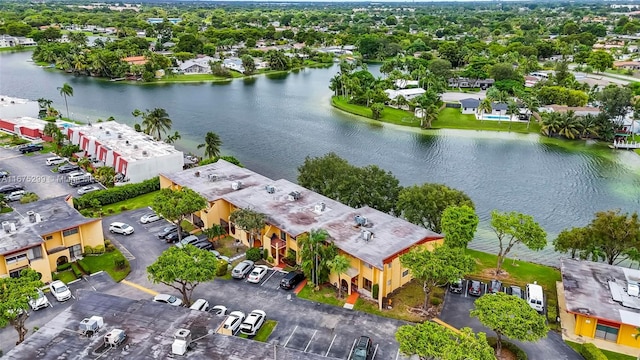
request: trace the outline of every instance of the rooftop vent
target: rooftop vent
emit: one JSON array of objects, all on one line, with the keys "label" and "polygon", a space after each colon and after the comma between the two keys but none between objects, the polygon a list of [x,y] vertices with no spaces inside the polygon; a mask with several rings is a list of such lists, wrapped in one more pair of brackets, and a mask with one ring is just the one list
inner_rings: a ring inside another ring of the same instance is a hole
[{"label": "rooftop vent", "polygon": [[104,324],[103,318],[99,316],[93,316],[90,318],[86,318],[81,321],[79,325],[79,331],[84,335],[91,336],[101,328]]},{"label": "rooftop vent", "polygon": [[[118,133],[118,137],[117,135],[118,139],[122,139],[123,138],[122,133]],[[127,142],[128,144],[128,141]]]},{"label": "rooftop vent", "polygon": [[294,191],[288,194],[288,200],[291,201],[295,201],[299,200],[301,195],[300,192],[296,191]]},{"label": "rooftop vent", "polygon": [[640,288],[638,284],[636,283],[628,283],[627,290],[628,295],[631,296],[638,297],[640,294]]},{"label": "rooftop vent", "polygon": [[177,355],[185,355],[191,342],[191,334],[190,330],[186,329],[178,329],[174,334],[174,341],[172,345],[172,354]]},{"label": "rooftop vent", "polygon": [[4,232],[8,233],[10,232],[10,228],[11,222],[7,221],[3,221],[2,224],[2,228]]},{"label": "rooftop vent", "polygon": [[368,219],[365,217],[360,215],[356,215],[354,218],[355,221],[357,226],[366,226],[368,223]]},{"label": "rooftop vent", "polygon": [[27,215],[30,223],[37,223],[41,222],[41,219],[40,214],[33,211],[27,211]]},{"label": "rooftop vent", "polygon": [[134,145],[134,147],[133,145],[134,149],[138,149],[138,145]]},{"label": "rooftop vent", "polygon": [[200,171],[196,171],[194,174],[195,177],[199,177],[200,175]]},{"label": "rooftop vent", "polygon": [[107,130],[106,129],[105,134],[109,135],[111,133],[109,132],[111,131]]},{"label": "rooftop vent", "polygon": [[240,181],[234,181],[233,183],[232,181],[231,188],[234,190],[239,190],[242,186],[242,182]]},{"label": "rooftop vent", "polygon": [[130,145],[130,143],[127,139],[125,143],[127,144],[125,145]]},{"label": "rooftop vent", "polygon": [[143,150],[142,153],[143,156],[147,156],[148,154],[149,153],[145,150]]},{"label": "rooftop vent", "polygon": [[216,174],[208,174],[208,180],[212,182],[214,182],[218,180],[218,175]]},{"label": "rooftop vent", "polygon": [[361,231],[361,235],[363,239],[364,240],[366,241],[364,242],[368,242],[373,239],[373,233],[367,230],[363,230]]},{"label": "rooftop vent", "polygon": [[326,208],[326,204],[323,202],[319,202],[321,203],[316,204],[314,208],[314,211],[318,213],[320,213],[324,212]]},{"label": "rooftop vent", "polygon": [[265,185],[266,192],[270,194],[274,194],[275,192],[275,187],[272,185],[267,185],[266,187]]},{"label": "rooftop vent", "polygon": [[103,129],[103,127],[101,126],[99,126],[99,129]]},{"label": "rooftop vent", "polygon": [[125,340],[126,336],[124,330],[119,329],[115,329],[113,330],[112,330],[104,336],[104,341],[105,345],[108,345],[112,347],[115,347],[119,345]]}]

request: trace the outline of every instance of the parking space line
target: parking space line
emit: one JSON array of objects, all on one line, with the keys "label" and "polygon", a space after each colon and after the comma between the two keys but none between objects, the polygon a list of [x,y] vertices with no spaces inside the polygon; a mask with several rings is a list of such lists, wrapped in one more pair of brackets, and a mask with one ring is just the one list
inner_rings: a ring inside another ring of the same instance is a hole
[{"label": "parking space line", "polygon": [[398,360],[398,358],[400,354],[400,349],[398,349],[395,359],[396,360]]},{"label": "parking space line", "polygon": [[311,343],[317,332],[317,328],[312,335],[312,336],[307,345],[305,348],[304,352],[308,352],[307,351]]},{"label": "parking space line", "polygon": [[259,285],[262,286],[269,281],[269,280],[276,272],[277,271],[272,271],[272,273]]},{"label": "parking space line", "polygon": [[297,330],[298,326],[299,325],[296,325],[293,331],[289,337],[288,338],[284,345],[284,347],[286,347],[296,330]]},{"label": "parking space line", "polygon": [[337,336],[337,334],[334,334],[334,336],[326,353],[325,352],[325,357],[328,357],[328,355],[335,340]]},{"label": "parking space line", "polygon": [[356,339],[354,339],[352,346],[349,353],[349,357],[353,352],[353,350],[357,341],[357,337]]},{"label": "parking space line", "polygon": [[379,344],[376,344],[376,346],[374,350],[373,356],[372,356],[371,360],[374,360],[376,356]]}]

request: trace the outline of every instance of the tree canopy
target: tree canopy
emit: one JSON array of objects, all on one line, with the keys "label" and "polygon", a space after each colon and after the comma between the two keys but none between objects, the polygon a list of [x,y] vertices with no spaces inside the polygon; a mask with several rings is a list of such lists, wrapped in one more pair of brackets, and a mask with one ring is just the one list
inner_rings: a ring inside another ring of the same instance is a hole
[{"label": "tree canopy", "polygon": [[441,217],[441,229],[445,238],[445,243],[447,246],[454,247],[466,248],[468,244],[473,238],[475,234],[479,220],[473,208],[466,205],[460,206],[451,206],[445,209]]},{"label": "tree canopy", "polygon": [[[181,222],[195,212],[205,209],[208,204],[207,200],[191,189],[185,187],[179,190],[172,190],[168,188],[162,189],[153,201],[153,206],[154,210],[168,220],[173,222],[181,229]],[[181,241],[181,230],[178,234]]]},{"label": "tree canopy", "polygon": [[239,229],[248,233],[250,247],[253,247],[256,239],[261,240],[261,232],[266,224],[266,216],[263,214],[250,209],[241,208],[233,211],[230,216],[230,221]]},{"label": "tree canopy", "polygon": [[10,277],[0,278],[0,328],[9,324],[14,327],[18,334],[18,344],[24,341],[26,335],[28,330],[25,326],[25,322],[29,315],[29,299],[37,297],[37,289],[45,285],[40,281],[41,275],[32,269],[28,268],[21,271],[20,276],[16,278]]},{"label": "tree canopy", "polygon": [[313,229],[297,238],[299,249],[300,264],[303,272],[310,282],[317,286],[327,281],[330,273],[332,262],[338,254],[338,249],[332,242],[328,241],[329,236],[325,229]]},{"label": "tree canopy", "polygon": [[515,212],[503,213],[494,210],[491,214],[491,226],[497,237],[499,245],[498,259],[495,273],[499,274],[501,270],[502,264],[505,258],[516,244],[522,244],[532,250],[541,250],[547,245],[546,233],[538,223],[534,221],[532,216]]}]

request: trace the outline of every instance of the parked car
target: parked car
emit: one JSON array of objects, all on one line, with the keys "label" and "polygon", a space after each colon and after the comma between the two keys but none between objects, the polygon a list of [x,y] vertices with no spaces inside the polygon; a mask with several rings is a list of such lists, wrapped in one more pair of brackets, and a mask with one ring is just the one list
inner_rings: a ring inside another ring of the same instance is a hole
[{"label": "parked car", "polygon": [[33,298],[29,299],[29,305],[31,309],[35,311],[50,306],[49,300],[48,299],[41,289],[37,289],[37,296]]},{"label": "parked car", "polygon": [[204,250],[209,250],[213,249],[213,243],[212,243],[207,239],[201,239],[201,240],[193,244],[191,244],[198,248]]},{"label": "parked car", "polygon": [[225,306],[221,305],[217,305],[211,308],[210,308],[209,312],[217,316],[223,316],[227,315],[227,309]]},{"label": "parked car", "polygon": [[224,261],[229,265],[231,264],[231,261],[229,257],[227,256],[222,255],[217,258]]},{"label": "parked car", "polygon": [[209,310],[209,303],[207,300],[203,299],[196,299],[198,300],[194,301],[190,308],[192,310],[196,310],[206,312]]},{"label": "parked car", "polygon": [[462,279],[457,279],[457,280],[449,284],[449,291],[453,293],[458,293],[458,294],[462,293],[463,286],[462,285]]},{"label": "parked car", "polygon": [[258,265],[252,270],[247,279],[247,282],[254,283],[259,283],[262,279],[268,272],[268,268],[266,266],[262,265]]},{"label": "parked car", "polygon": [[166,236],[172,233],[177,232],[177,226],[175,225],[171,225],[162,229],[162,231],[157,234],[158,238],[163,239],[165,239]]},{"label": "parked car", "polygon": [[18,201],[26,194],[24,190],[16,190],[18,191],[14,191],[4,197],[8,201]]},{"label": "parked car", "polygon": [[67,285],[63,282],[59,280],[54,280],[49,286],[51,293],[56,299],[57,301],[62,302],[69,300],[72,296],[71,292]]},{"label": "parked car", "polygon": [[15,191],[22,190],[24,190],[24,187],[22,185],[16,184],[9,184],[0,187],[0,194],[9,194]]},{"label": "parked car", "polygon": [[482,284],[480,281],[474,280],[470,280],[472,281],[469,281],[468,291],[469,295],[476,296],[478,297],[482,295]]},{"label": "parked car", "polygon": [[173,306],[181,306],[182,304],[182,300],[172,295],[166,294],[157,294],[153,299],[154,303],[155,302],[165,303]]},{"label": "parked car", "polygon": [[41,144],[27,144],[19,147],[18,149],[22,154],[29,153],[37,151],[43,150],[43,145]]},{"label": "parked car", "polygon": [[154,222],[160,220],[161,218],[158,214],[154,213],[146,213],[148,214],[144,214],[140,219],[140,222],[144,224]]},{"label": "parked car", "polygon": [[[165,241],[168,243],[173,243],[179,241],[178,232],[176,229],[176,231],[169,234],[165,237]],[[180,237],[183,239],[191,235],[189,233],[185,231],[181,231],[180,233]]]},{"label": "parked car", "polygon": [[487,292],[491,294],[494,294],[501,291],[502,289],[502,283],[499,281],[494,279],[490,281]]},{"label": "parked car", "polygon": [[266,316],[265,312],[261,310],[253,310],[242,323],[240,327],[240,332],[246,335],[255,335],[263,324],[265,320]]},{"label": "parked car", "polygon": [[299,283],[304,280],[305,277],[303,273],[299,271],[294,271],[290,272],[284,276],[280,283],[280,288],[285,289],[292,289]]},{"label": "parked car", "polygon": [[84,186],[85,186],[96,183],[98,181],[90,174],[79,173],[82,175],[77,176],[69,177],[69,185],[73,187]]},{"label": "parked car", "polygon": [[513,285],[509,287],[509,293],[514,296],[516,296],[522,298],[522,289],[518,286]]},{"label": "parked car", "polygon": [[58,173],[62,174],[80,170],[80,168],[78,165],[72,164],[66,164],[59,167],[58,168]]},{"label": "parked car", "polygon": [[228,316],[224,323],[223,328],[228,330],[233,334],[235,334],[238,330],[245,318],[245,314],[243,312],[239,311],[234,311],[228,314]]},{"label": "parked car", "polygon": [[350,355],[349,360],[366,360],[370,359],[371,354],[373,350],[373,346],[371,338],[364,336],[360,336],[357,340],[352,352]]},{"label": "parked car", "polygon": [[67,159],[57,156],[55,157],[53,157],[47,158],[45,162],[47,166],[58,165],[62,164],[68,161],[67,160]]},{"label": "parked car", "polygon": [[241,279],[246,277],[251,271],[254,267],[254,262],[250,260],[244,260],[238,264],[233,268],[232,273],[232,277],[236,279]]},{"label": "parked car", "polygon": [[133,233],[135,229],[131,226],[125,223],[119,222],[113,222],[115,223],[111,223],[109,227],[109,231],[112,233],[116,233],[125,235],[129,235]]},{"label": "parked car", "polygon": [[188,244],[194,245],[196,243],[200,242],[200,240],[197,236],[193,235],[187,235],[186,237],[182,238],[183,239],[174,245],[180,248],[181,248]]},{"label": "parked car", "polygon": [[97,185],[87,185],[89,186],[84,186],[77,190],[78,195],[82,195],[95,191],[103,190]]}]

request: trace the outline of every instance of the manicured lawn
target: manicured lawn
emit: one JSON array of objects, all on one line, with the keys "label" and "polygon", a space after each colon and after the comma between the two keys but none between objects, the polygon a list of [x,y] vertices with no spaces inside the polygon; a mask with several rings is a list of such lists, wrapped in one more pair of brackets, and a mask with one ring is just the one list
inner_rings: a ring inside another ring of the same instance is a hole
[{"label": "manicured lawn", "polygon": [[226,236],[225,238],[219,239],[214,242],[215,249],[220,252],[221,255],[225,256],[232,257],[239,253],[245,252],[248,248],[240,243],[238,247],[234,238],[230,236]]},{"label": "manicured lawn", "polygon": [[509,130],[509,122],[507,121],[500,122],[492,120],[487,120],[481,121],[476,119],[474,115],[470,114],[462,114],[460,109],[450,108],[445,108],[440,111],[437,121],[436,119],[432,124],[432,128],[437,129],[441,128],[454,129],[482,130],[497,131],[508,131],[522,133],[540,133],[540,125],[534,120],[531,121],[529,130],[527,130],[527,122],[513,122],[511,125],[511,130]]},{"label": "manicured lawn", "polygon": [[26,51],[30,50],[35,49],[36,46],[27,46],[19,48],[13,47],[6,47],[0,48],[0,52],[7,52],[16,51],[14,52],[22,51]]},{"label": "manicured lawn", "polygon": [[112,204],[104,206],[102,209],[104,214],[108,215],[112,215],[117,214],[123,211],[141,208],[151,206],[154,198],[159,192],[159,190],[145,194],[126,200]]},{"label": "manicured lawn", "polygon": [[182,229],[185,231],[190,233],[192,231],[196,229],[196,227],[188,221],[187,220],[183,220],[180,224]]},{"label": "manicured lawn", "polygon": [[329,287],[321,287],[319,291],[314,291],[310,285],[306,285],[297,295],[300,299],[301,298],[316,302],[324,303],[336,306],[344,306],[345,301],[337,298],[336,292],[333,288]]},{"label": "manicured lawn", "polygon": [[79,260],[83,265],[83,267],[87,269],[92,273],[94,273],[102,270],[108,273],[116,282],[120,282],[122,280],[129,274],[130,270],[129,262],[125,259],[125,268],[121,270],[115,268],[115,258],[123,255],[117,249],[114,251],[105,253],[101,255],[95,256],[90,255],[86,256],[81,260]]},{"label": "manicured lawn", "polygon": [[66,284],[70,283],[72,281],[76,280],[76,276],[75,275],[71,269],[65,271],[59,272],[56,274],[58,279],[59,280],[63,281]]},{"label": "manicured lawn", "polygon": [[634,149],[634,153],[635,152],[640,155],[640,149]]},{"label": "manicured lawn", "polygon": [[262,342],[266,342],[269,337],[277,324],[277,321],[273,320],[266,320],[265,322],[256,334],[253,340]]},{"label": "manicured lawn", "polygon": [[222,82],[229,81],[237,77],[242,77],[241,74],[234,75],[234,72],[231,72],[232,76],[228,78],[216,76],[209,74],[200,74],[186,75],[182,74],[166,76],[164,78],[144,83],[145,84],[160,84],[165,83],[198,82]]},{"label": "manicured lawn", "polygon": [[[551,325],[555,324],[555,320],[557,315],[557,295],[556,282],[561,280],[561,275],[558,269],[546,266],[526,262],[518,260],[506,259],[501,267],[508,273],[497,278],[505,285],[517,285],[524,289],[526,284],[536,282],[544,288],[547,304],[548,318]],[[466,253],[474,258],[476,263],[475,271],[468,277],[487,281],[496,278],[489,273],[490,269],[495,269],[497,262],[497,256],[493,254],[467,249]]]},{"label": "manicured lawn", "polygon": [[[602,352],[606,355],[607,359],[612,360],[636,360],[637,358],[633,356],[630,356],[625,354],[617,353],[601,349]],[[569,341],[564,341],[577,352],[579,353],[582,346],[582,344]]]},{"label": "manicured lawn", "polygon": [[[420,127],[420,120],[415,117],[411,112],[389,107],[385,107],[380,119],[376,120],[378,121],[400,125],[414,127]],[[332,97],[332,105],[339,109],[349,113],[372,119],[372,114],[371,109],[365,106],[347,103],[347,100],[341,97]]]},{"label": "manicured lawn", "polygon": [[[37,153],[44,154],[48,154],[54,152],[56,148],[54,144],[49,142],[44,142],[43,144],[42,142],[43,148],[43,149],[38,152]],[[30,153],[23,154],[26,156],[33,156],[37,152],[32,152]]]}]

